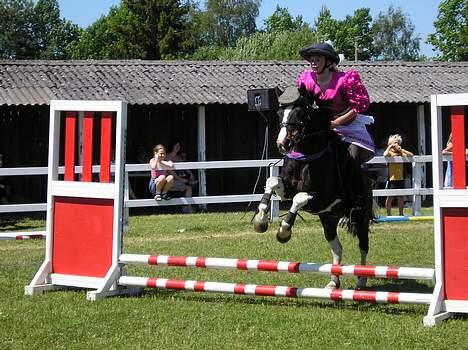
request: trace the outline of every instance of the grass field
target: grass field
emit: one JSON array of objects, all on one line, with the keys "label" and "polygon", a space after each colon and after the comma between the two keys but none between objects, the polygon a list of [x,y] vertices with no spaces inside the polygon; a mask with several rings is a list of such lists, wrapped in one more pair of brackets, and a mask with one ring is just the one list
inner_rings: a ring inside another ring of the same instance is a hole
[{"label": "grass field", "polygon": [[[0,241],[0,349],[296,349],[321,349],[325,348],[358,349],[468,349],[468,317],[451,319],[434,328],[423,328],[422,319],[427,311],[427,306],[399,305],[381,305],[301,299],[238,296],[202,293],[147,290],[139,297],[111,298],[93,303],[86,300],[85,291],[79,290],[56,291],[33,297],[23,295],[24,285],[28,284],[44,258],[44,241]],[[134,253],[222,257],[311,262],[330,262],[330,252],[317,219],[305,213],[305,222],[298,220],[293,237],[288,244],[282,245],[275,241],[276,223],[264,234],[253,233],[249,223],[251,213],[206,213],[204,214],[135,216],[130,218],[130,229],[124,239],[124,252]],[[433,267],[433,242],[432,221],[374,224],[370,237],[369,265],[385,265]],[[322,287],[329,281],[327,276],[316,275],[150,267],[129,267],[130,275],[276,285],[289,285],[297,287]],[[430,293],[432,289],[431,283],[426,281],[395,282],[373,279],[368,282],[370,290],[416,291]],[[340,232],[344,250],[344,264],[358,263],[357,240],[344,232]],[[0,231],[27,228],[43,229],[44,221],[22,219],[0,223]],[[355,278],[343,277],[343,288],[354,288]]]}]

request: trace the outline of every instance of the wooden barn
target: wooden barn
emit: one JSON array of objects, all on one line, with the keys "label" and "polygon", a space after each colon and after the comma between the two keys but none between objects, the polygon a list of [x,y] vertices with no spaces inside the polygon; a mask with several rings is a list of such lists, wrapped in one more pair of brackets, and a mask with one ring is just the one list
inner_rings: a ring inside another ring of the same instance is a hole
[{"label": "wooden barn", "polygon": [[[266,144],[268,158],[279,158],[273,142],[279,129],[275,111],[261,113],[248,111],[247,94],[248,89],[275,88],[283,89],[293,84],[301,71],[308,67],[305,61],[140,61],[24,61],[0,60],[0,152],[3,156],[3,167],[47,166],[49,101],[53,99],[94,100],[123,100],[129,103],[127,149],[127,163],[146,163],[152,155],[152,147],[159,142],[168,145],[174,138],[180,140],[187,155],[187,161],[206,160],[231,160],[260,159]],[[360,73],[371,97],[371,106],[366,113],[375,116],[375,124],[369,128],[379,149],[384,148],[389,133],[400,133],[404,139],[404,147],[416,154],[430,154],[430,94],[468,92],[468,62],[396,62],[344,62],[339,65],[341,70],[355,69]],[[207,195],[248,193],[252,192],[258,170],[207,170]],[[12,202],[39,202],[45,199],[45,176],[7,178],[11,190],[10,197]],[[145,186],[147,177],[132,180],[138,197],[148,196]]]}]

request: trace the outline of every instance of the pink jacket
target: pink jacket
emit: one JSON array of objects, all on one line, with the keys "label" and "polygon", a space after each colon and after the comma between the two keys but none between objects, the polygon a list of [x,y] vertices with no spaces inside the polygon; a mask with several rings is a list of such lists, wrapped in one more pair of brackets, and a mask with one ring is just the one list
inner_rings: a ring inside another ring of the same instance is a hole
[{"label": "pink jacket", "polygon": [[369,96],[367,90],[361,80],[359,73],[354,70],[349,70],[345,72],[338,71],[334,71],[330,82],[326,90],[323,93],[317,83],[317,78],[316,73],[311,70],[306,70],[301,73],[296,82],[297,86],[304,84],[307,90],[314,93],[321,100],[331,102],[330,111],[335,115],[344,111],[349,107],[358,113],[361,113],[368,109],[370,102]]}]

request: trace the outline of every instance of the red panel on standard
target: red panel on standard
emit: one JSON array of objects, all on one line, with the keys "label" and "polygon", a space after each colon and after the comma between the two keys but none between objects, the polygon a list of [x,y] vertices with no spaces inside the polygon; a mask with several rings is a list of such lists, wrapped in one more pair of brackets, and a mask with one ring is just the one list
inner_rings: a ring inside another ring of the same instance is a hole
[{"label": "red panel on standard", "polygon": [[444,208],[442,211],[443,235],[444,245],[444,278],[446,299],[451,300],[468,300],[468,229],[468,208]]},{"label": "red panel on standard", "polygon": [[55,197],[54,206],[53,242],[52,263],[52,269],[54,273],[94,277],[104,277],[112,263],[113,209],[113,199],[105,199],[76,198],[66,197]]},{"label": "red panel on standard", "polygon": [[100,182],[105,183],[110,183],[110,173],[111,159],[112,151],[111,153],[112,131],[112,113],[108,112],[103,112],[101,116],[101,136],[100,159]]},{"label": "red panel on standard", "polygon": [[66,181],[75,181],[75,158],[76,136],[76,126],[77,112],[67,112],[65,119],[65,155],[64,164],[65,168],[64,179]]},{"label": "red panel on standard", "polygon": [[83,120],[83,133],[82,156],[82,182],[91,182],[92,180],[93,151],[93,124],[94,120],[92,112],[85,112]]},{"label": "red panel on standard", "polygon": [[453,185],[454,189],[465,189],[466,185],[466,170],[465,139],[465,135],[463,106],[451,107],[452,140],[453,162]]}]

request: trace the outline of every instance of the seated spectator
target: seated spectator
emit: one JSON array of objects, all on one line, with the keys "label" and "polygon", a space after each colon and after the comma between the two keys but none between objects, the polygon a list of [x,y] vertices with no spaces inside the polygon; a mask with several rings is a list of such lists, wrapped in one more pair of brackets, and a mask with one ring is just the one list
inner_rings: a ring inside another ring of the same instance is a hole
[{"label": "seated spectator", "polygon": [[168,193],[171,188],[173,184],[174,178],[170,172],[173,168],[173,162],[169,160],[166,160],[166,151],[164,145],[159,144],[154,147],[154,156],[149,163],[151,171],[151,178],[149,184],[149,191],[153,194],[156,201],[167,200],[171,199]]},{"label": "seated spectator", "polygon": [[[176,171],[170,171],[174,178],[174,183],[172,187],[171,186],[171,191],[182,192],[184,197],[192,197],[193,193],[193,186],[196,185],[198,181],[195,178],[193,174],[190,170],[178,170]],[[173,140],[170,145],[170,151],[167,155],[167,159],[176,162],[182,162],[186,160],[185,153],[181,149],[181,144],[179,140]],[[191,205],[188,205],[182,209],[185,212],[193,212],[193,209]]]},{"label": "seated spectator", "polygon": [[[388,163],[389,170],[389,174],[386,189],[404,189],[404,170],[403,163]],[[397,157],[395,156],[406,157],[415,155],[411,152],[406,150],[401,147],[402,141],[402,137],[397,134],[390,136],[388,140],[388,145],[384,153],[384,157]],[[390,216],[391,214],[392,203],[395,197],[393,196],[387,196],[386,203],[387,215]],[[399,211],[399,215],[403,216],[404,196],[397,196],[397,203]]]}]

